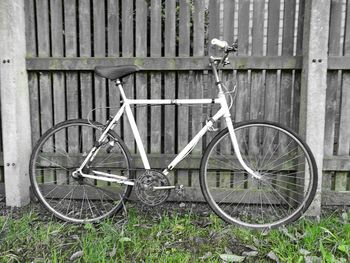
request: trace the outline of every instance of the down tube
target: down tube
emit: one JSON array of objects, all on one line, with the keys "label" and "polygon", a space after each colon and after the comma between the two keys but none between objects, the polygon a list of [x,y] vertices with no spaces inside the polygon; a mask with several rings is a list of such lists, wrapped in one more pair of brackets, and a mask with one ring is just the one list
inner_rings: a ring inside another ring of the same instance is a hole
[{"label": "down tube", "polygon": [[198,142],[204,135],[208,130],[209,128],[213,126],[214,122],[215,122],[225,114],[225,111],[222,107],[212,118],[211,120],[206,123],[206,124],[196,135],[174,159],[163,172],[166,176],[167,175],[169,170],[171,170],[182,160],[189,154],[196,145]]}]

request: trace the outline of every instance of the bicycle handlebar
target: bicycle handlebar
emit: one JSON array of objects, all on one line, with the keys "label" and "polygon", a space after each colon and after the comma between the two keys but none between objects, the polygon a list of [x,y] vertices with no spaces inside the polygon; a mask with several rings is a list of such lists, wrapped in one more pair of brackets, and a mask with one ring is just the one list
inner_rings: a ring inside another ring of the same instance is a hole
[{"label": "bicycle handlebar", "polygon": [[238,40],[237,40],[231,45],[227,45],[229,44],[225,41],[223,41],[215,38],[211,40],[211,45],[216,46],[224,50],[225,53],[233,52],[237,51],[238,45]]},{"label": "bicycle handlebar", "polygon": [[222,41],[218,39],[215,38],[211,40],[211,45],[216,46],[218,46],[220,48],[225,48],[229,45],[228,44],[226,41]]}]

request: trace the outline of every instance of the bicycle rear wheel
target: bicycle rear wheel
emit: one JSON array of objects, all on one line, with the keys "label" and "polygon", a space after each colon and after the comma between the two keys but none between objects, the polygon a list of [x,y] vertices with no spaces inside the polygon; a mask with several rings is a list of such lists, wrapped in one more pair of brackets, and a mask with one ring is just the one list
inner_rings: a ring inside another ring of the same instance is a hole
[{"label": "bicycle rear wheel", "polygon": [[275,123],[267,122],[245,122],[236,124],[235,131],[242,156],[247,165],[260,176],[255,179],[243,169],[236,156],[233,149],[230,136],[227,128],[220,132],[209,144],[202,159],[200,181],[203,195],[215,213],[227,222],[247,227],[261,229],[274,227],[289,223],[299,218],[312,202],[316,191],[317,183],[317,170],[314,158],[308,146],[292,131]]},{"label": "bicycle rear wheel", "polygon": [[[81,177],[75,178],[71,175],[81,164],[102,133],[102,125],[95,122],[90,123],[86,120],[69,120],[58,124],[47,131],[40,139],[35,146],[31,156],[30,165],[30,178],[33,191],[43,206],[59,218],[64,220],[77,223],[92,222],[100,220],[118,211],[122,208],[124,200],[130,195],[132,186]],[[128,178],[133,178],[130,169],[130,154],[122,140],[113,131],[109,131],[107,138],[100,146],[97,154],[86,172],[96,171],[124,176]]]}]

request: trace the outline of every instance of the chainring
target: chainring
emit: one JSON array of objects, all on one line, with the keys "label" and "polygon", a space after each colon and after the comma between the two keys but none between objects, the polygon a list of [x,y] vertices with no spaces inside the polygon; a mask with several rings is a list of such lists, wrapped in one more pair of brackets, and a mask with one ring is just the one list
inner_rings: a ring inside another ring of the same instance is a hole
[{"label": "chainring", "polygon": [[136,179],[134,187],[136,194],[140,201],[150,206],[155,206],[160,204],[164,202],[168,198],[170,194],[170,190],[168,189],[155,190],[153,187],[167,186],[171,185],[168,179],[163,173],[155,170],[147,170],[140,176]]}]

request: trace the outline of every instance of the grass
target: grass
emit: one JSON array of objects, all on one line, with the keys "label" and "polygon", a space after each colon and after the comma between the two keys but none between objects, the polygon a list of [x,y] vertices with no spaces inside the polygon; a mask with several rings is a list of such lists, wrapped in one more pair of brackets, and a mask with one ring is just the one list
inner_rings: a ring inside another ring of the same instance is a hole
[{"label": "grass", "polygon": [[[26,212],[17,220],[10,214],[0,218],[0,262],[66,262],[71,259],[80,262],[222,262],[222,258],[229,260],[245,260],[245,262],[273,262],[278,258],[280,262],[350,262],[350,212],[329,215],[323,218],[318,222],[302,219],[290,226],[266,232],[260,232],[228,225],[214,215],[200,216],[191,213],[179,214],[178,213],[145,215],[137,212],[136,208],[130,208],[126,217],[122,218],[117,217],[97,224],[76,225],[61,222],[54,219],[43,219],[41,215],[32,211]],[[252,256],[239,257],[248,254]]]}]

